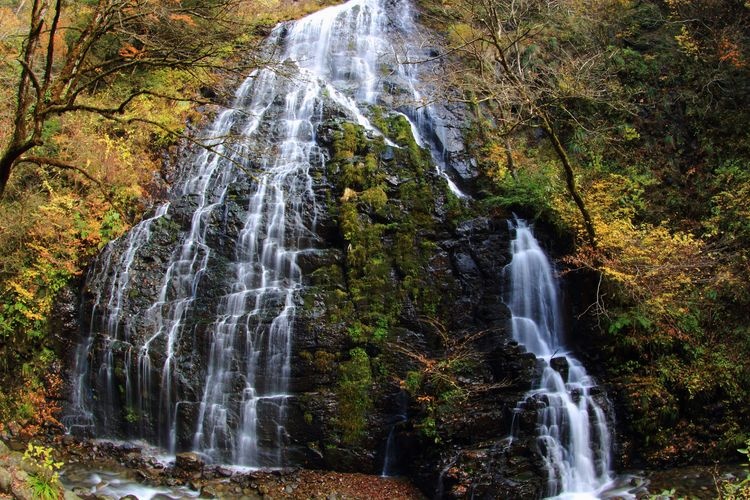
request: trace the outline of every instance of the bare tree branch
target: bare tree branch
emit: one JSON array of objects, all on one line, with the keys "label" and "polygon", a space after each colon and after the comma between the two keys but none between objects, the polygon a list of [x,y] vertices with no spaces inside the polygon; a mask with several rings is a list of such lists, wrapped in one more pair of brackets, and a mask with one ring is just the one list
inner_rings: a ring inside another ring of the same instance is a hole
[{"label": "bare tree branch", "polygon": [[99,187],[102,188],[102,183],[80,167],[65,162],[55,158],[32,156],[23,156],[17,161],[20,163],[31,163],[40,166],[50,166],[61,169],[74,171],[82,175],[87,179]]},{"label": "bare tree branch", "polygon": [[[34,0],[31,6],[28,27],[18,59],[21,69],[17,82],[16,104],[12,129],[7,143],[0,145],[0,198],[3,193],[15,165],[22,161],[33,163],[41,158],[26,153],[44,142],[43,131],[46,121],[52,116],[75,112],[95,113],[109,119],[124,114],[136,98],[147,95],[160,99],[210,104],[209,101],[190,96],[170,95],[155,88],[133,88],[121,98],[99,101],[81,99],[88,93],[95,93],[101,84],[109,84],[119,75],[131,74],[138,70],[148,71],[159,68],[180,69],[198,81],[202,72],[211,73],[226,56],[227,43],[239,36],[240,21],[234,13],[240,0],[230,0],[202,3],[187,7],[178,2],[137,2],[121,0],[98,0],[94,2],[82,26],[64,27],[61,20],[66,19],[64,10],[75,6],[62,0]],[[239,75],[258,60],[250,63],[239,62],[236,68],[225,68]],[[65,29],[67,46],[65,51],[58,51],[59,38]],[[112,41],[123,44],[119,51],[112,49]],[[178,137],[177,131],[167,130],[171,136]],[[150,126],[161,127],[156,121],[151,121]]]}]

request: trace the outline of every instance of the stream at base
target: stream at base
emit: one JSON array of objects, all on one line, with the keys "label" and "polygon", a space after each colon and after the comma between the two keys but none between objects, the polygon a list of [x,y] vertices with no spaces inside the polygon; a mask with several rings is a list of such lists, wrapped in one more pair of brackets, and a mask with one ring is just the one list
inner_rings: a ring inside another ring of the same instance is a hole
[{"label": "stream at base", "polygon": [[[645,499],[693,498],[702,499],[712,499],[717,497],[716,478],[734,478],[743,477],[742,469],[735,465],[716,466],[690,466],[663,470],[641,471],[621,474],[615,477],[610,488],[591,498],[614,499],[630,498]],[[156,500],[198,498],[201,492],[186,485],[149,484],[141,479],[139,471],[132,468],[110,464],[73,463],[64,466],[60,479],[66,489],[96,498]],[[266,484],[261,477],[272,477],[278,493],[274,498],[308,498],[314,493],[328,494],[336,490],[340,491],[353,489],[366,496],[352,496],[347,498],[385,499],[390,498],[421,499],[425,497],[403,479],[357,474],[341,474],[329,472],[298,470],[290,473],[278,471],[258,471],[244,474],[253,476],[259,484]],[[216,495],[220,498],[236,498],[242,495],[235,491],[237,480],[233,478],[226,478],[221,481],[227,485],[227,493]],[[163,483],[173,481],[167,477]]]},{"label": "stream at base", "polygon": [[200,493],[185,486],[152,486],[138,482],[138,473],[130,468],[102,468],[80,464],[73,464],[65,467],[60,477],[61,482],[65,487],[81,496],[85,494],[97,496],[104,496],[117,499],[125,497],[135,497],[141,500],[161,499],[159,500],[197,498]]},{"label": "stream at base", "polygon": [[160,455],[157,449],[136,446],[132,443],[97,441],[74,442],[64,451],[66,464],[60,472],[60,479],[65,489],[86,500],[156,500],[202,498],[250,499],[257,498],[292,499],[323,498],[360,498],[367,499],[394,498],[423,500],[425,496],[407,479],[402,477],[384,477],[374,474],[350,473],[294,468],[258,469],[239,466],[205,465],[190,458],[198,455],[189,453],[171,456]]},{"label": "stream at base", "polygon": [[[613,499],[629,498],[646,499],[656,498],[661,499],[681,498],[712,499],[718,497],[716,483],[717,478],[725,479],[743,477],[742,469],[735,465],[714,466],[691,466],[663,470],[641,471],[620,474],[614,480],[611,488],[592,498]],[[95,497],[121,499],[157,500],[198,498],[201,493],[185,485],[168,486],[147,484],[140,480],[138,470],[120,466],[77,463],[67,465],[62,469],[61,480],[66,489]],[[368,492],[368,498],[388,498],[382,495],[391,494],[394,480],[372,476],[367,479],[375,489]],[[283,490],[281,497],[292,498],[303,491],[307,494],[313,488],[320,488],[320,493],[327,493],[326,487],[316,485],[322,481],[317,475],[307,485],[301,484],[292,491]],[[414,493],[400,498],[423,498],[413,489]],[[347,475],[340,475],[335,482],[348,481]],[[289,482],[294,485],[299,483],[298,478]],[[231,483],[230,479],[225,479],[226,484]],[[231,494],[222,497],[231,499]]]}]

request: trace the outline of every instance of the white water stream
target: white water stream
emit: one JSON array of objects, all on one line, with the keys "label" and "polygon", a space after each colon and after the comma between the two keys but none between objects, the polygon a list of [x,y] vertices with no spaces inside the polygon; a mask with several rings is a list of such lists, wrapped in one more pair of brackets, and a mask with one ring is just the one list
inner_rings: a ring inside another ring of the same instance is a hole
[{"label": "white water stream", "polygon": [[[565,351],[561,338],[562,330],[558,286],[551,264],[525,221],[517,220],[514,225],[515,238],[511,243],[512,260],[506,269],[510,285],[508,303],[512,316],[512,331],[514,339],[535,355],[543,367],[543,373],[535,388],[526,395],[524,401],[531,398],[541,403],[537,420],[538,443],[548,474],[546,495],[553,497],[575,499],[596,498],[609,486],[613,478],[610,471],[611,435],[605,413],[592,394],[596,384],[579,361]],[[564,371],[560,366],[567,367],[567,376]]]}]

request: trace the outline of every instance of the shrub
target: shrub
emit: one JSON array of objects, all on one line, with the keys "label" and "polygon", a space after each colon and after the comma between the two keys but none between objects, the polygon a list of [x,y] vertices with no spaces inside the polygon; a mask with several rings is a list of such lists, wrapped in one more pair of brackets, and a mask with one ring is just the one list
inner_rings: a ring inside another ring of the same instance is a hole
[{"label": "shrub", "polygon": [[59,497],[61,486],[60,486],[58,470],[62,467],[63,462],[55,462],[52,456],[53,451],[51,448],[29,443],[28,447],[23,456],[23,460],[32,465],[36,472],[29,474],[28,483],[34,493],[34,497],[43,500],[55,500]]}]

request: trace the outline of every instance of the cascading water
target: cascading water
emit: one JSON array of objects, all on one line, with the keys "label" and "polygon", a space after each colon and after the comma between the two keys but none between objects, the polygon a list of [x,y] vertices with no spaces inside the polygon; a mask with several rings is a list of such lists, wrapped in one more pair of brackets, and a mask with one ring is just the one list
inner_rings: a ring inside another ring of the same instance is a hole
[{"label": "cascading water", "polygon": [[[283,418],[287,397],[292,328],[295,309],[295,295],[301,287],[301,272],[297,263],[298,254],[311,249],[315,225],[315,201],[309,169],[320,153],[314,141],[312,118],[315,112],[315,89],[304,85],[287,95],[284,115],[280,119],[280,144],[278,154],[274,160],[265,159],[255,192],[251,197],[244,225],[236,242],[233,281],[230,292],[219,301],[213,325],[207,372],[193,443],[194,447],[216,460],[228,459],[235,463],[247,465],[280,465],[283,461],[282,450],[285,437]],[[248,114],[253,117],[242,131],[242,137],[252,137],[272,101],[275,75],[261,72],[255,76],[254,85],[240,95],[250,102]],[[259,429],[259,410],[276,424],[264,430]],[[303,220],[301,205],[307,205],[313,216]],[[274,444],[264,449],[257,444],[261,437]]]},{"label": "cascading water", "polygon": [[[279,466],[286,463],[285,449],[288,439],[284,421],[288,408],[294,322],[304,278],[297,258],[316,249],[317,206],[313,170],[321,170],[326,156],[315,140],[318,128],[325,118],[325,108],[336,107],[338,114],[378,135],[366,116],[368,107],[383,97],[384,74],[395,74],[408,101],[399,108],[411,118],[419,142],[437,154],[436,162],[444,175],[444,148],[440,143],[442,123],[431,122],[431,115],[418,109],[417,71],[400,63],[391,40],[415,38],[416,29],[408,3],[379,0],[353,0],[276,28],[268,43],[268,52],[278,56],[278,68],[257,70],[238,88],[232,107],[220,113],[203,138],[208,147],[197,154],[170,195],[171,202],[105,251],[89,275],[89,287],[95,289],[88,326],[90,330],[79,347],[73,367],[74,391],[67,418],[70,429],[85,427],[97,436],[137,438],[152,440],[172,453],[191,448],[214,461],[253,466]],[[167,259],[150,249],[151,226],[158,223],[166,231],[175,231],[177,243]],[[161,275],[154,280],[136,263],[140,260],[159,264]],[[238,225],[230,243],[217,234]],[[181,224],[187,210],[191,215]]]},{"label": "cascading water", "polygon": [[559,293],[552,266],[525,221],[517,220],[513,227],[516,237],[511,243],[512,260],[506,269],[510,285],[508,303],[512,316],[512,331],[514,339],[536,356],[543,366],[543,372],[536,388],[527,394],[524,401],[530,398],[538,403],[538,445],[548,473],[547,495],[565,498],[595,498],[612,480],[610,472],[611,436],[604,410],[593,396],[596,385],[579,361],[565,352],[560,337],[562,330],[558,300]]},{"label": "cascading water", "polygon": [[408,394],[404,391],[400,391],[396,397],[398,412],[393,417],[385,444],[383,463],[381,476],[386,477],[397,475],[401,470],[403,463],[397,440],[397,434],[398,426],[408,420]]},{"label": "cascading water", "polygon": [[[111,386],[113,369],[112,358],[113,345],[121,339],[125,342],[129,341],[130,332],[127,324],[121,325],[121,314],[127,291],[131,285],[131,267],[138,250],[151,239],[151,225],[166,213],[170,204],[166,203],[157,208],[155,215],[142,221],[131,230],[124,238],[125,251],[113,262],[112,245],[107,245],[91,275],[99,275],[107,277],[97,288],[97,292],[90,319],[91,332],[76,349],[72,370],[73,374],[71,399],[69,408],[62,422],[70,430],[86,434],[94,431],[94,416],[91,406],[89,391],[91,386],[89,355],[94,337],[93,332],[96,328],[104,334],[105,350],[103,357],[106,362],[101,364],[95,376],[103,380],[105,385]],[[104,425],[110,420],[113,409],[111,393],[105,393],[105,402],[103,415]]]},{"label": "cascading water", "polygon": [[428,58],[420,46],[419,30],[415,22],[410,5],[406,3],[401,6],[395,20],[405,38],[400,41],[401,54],[397,54],[399,61],[395,68],[395,72],[404,89],[407,99],[399,108],[410,123],[415,140],[419,146],[430,150],[437,173],[445,179],[452,193],[460,199],[466,199],[470,197],[460,189],[448,172],[464,162],[456,160],[457,150],[463,151],[463,137],[459,127],[441,117],[435,104],[419,90],[421,79],[420,71],[424,71],[425,61],[433,58]]}]

